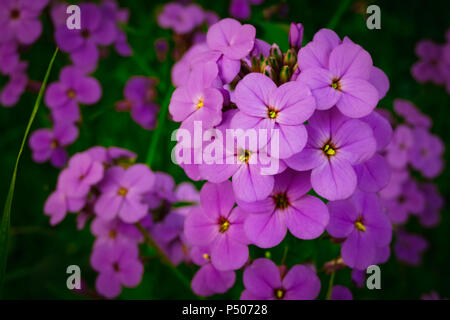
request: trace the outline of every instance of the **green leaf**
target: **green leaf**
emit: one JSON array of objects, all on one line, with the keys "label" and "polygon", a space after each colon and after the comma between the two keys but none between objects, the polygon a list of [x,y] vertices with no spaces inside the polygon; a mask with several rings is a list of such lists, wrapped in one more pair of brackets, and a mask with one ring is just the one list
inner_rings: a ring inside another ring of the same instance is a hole
[{"label": "green leaf", "polygon": [[9,234],[11,211],[19,162],[32,125],[36,115],[45,90],[49,75],[58,52],[58,48],[56,48],[48,67],[34,106],[24,134],[16,160],[4,209],[0,229],[0,291],[1,289],[5,278],[7,259]]}]

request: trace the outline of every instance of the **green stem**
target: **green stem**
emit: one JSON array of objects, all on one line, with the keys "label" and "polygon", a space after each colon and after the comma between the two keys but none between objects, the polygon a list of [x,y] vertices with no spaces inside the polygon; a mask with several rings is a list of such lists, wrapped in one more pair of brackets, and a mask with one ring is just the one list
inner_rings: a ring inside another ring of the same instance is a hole
[{"label": "green stem", "polygon": [[146,229],[139,223],[137,223],[136,226],[144,237],[145,243],[150,247],[154,249],[159,257],[162,263],[168,266],[171,270],[188,289],[191,290],[190,282],[177,268],[170,260],[167,256],[160,248],[150,235]]},{"label": "green stem", "polygon": [[158,144],[161,134],[164,129],[168,111],[170,101],[173,91],[169,90],[165,98],[157,120],[157,127],[153,134],[152,140],[149,148],[147,156],[146,163],[150,168],[152,164],[156,153]]},{"label": "green stem", "polygon": [[13,199],[17,175],[18,168],[22,153],[34,120],[38,111],[46,86],[50,73],[59,49],[56,48],[48,66],[46,73],[33,108],[32,112],[27,125],[16,160],[5,205],[0,228],[0,289],[1,289],[5,278],[8,250],[8,245],[10,230],[10,219]]},{"label": "green stem", "polygon": [[343,14],[347,9],[351,3],[353,1],[351,0],[342,0],[340,3],[340,5],[333,16],[328,25],[327,28],[332,29],[334,29],[337,25]]},{"label": "green stem", "polygon": [[284,265],[286,261],[288,250],[288,246],[286,245],[284,249],[283,256],[281,261],[281,265]]},{"label": "green stem", "polygon": [[331,298],[332,290],[335,276],[335,272],[333,271],[331,274],[330,278],[327,292],[326,296],[326,300],[330,300]]}]

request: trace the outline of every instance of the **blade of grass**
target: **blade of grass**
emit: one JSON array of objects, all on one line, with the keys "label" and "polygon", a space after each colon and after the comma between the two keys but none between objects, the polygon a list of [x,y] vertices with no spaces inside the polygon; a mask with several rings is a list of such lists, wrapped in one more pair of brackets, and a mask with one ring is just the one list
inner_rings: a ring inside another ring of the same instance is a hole
[{"label": "blade of grass", "polygon": [[48,66],[45,76],[40,89],[29,120],[24,134],[16,160],[5,205],[0,228],[0,293],[2,288],[5,277],[7,260],[10,220],[13,199],[19,162],[32,125],[36,115],[45,90],[49,75],[58,52],[58,48],[56,48]]},{"label": "blade of grass", "polygon": [[333,29],[336,27],[340,20],[342,16],[347,9],[350,5],[352,1],[353,0],[342,0],[337,10],[336,11],[328,24],[327,28],[332,29]]}]

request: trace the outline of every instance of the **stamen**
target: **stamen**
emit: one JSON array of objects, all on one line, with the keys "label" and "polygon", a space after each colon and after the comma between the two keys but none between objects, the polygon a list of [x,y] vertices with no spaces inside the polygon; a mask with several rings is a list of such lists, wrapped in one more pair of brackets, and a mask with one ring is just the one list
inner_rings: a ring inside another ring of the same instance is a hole
[{"label": "stamen", "polygon": [[359,220],[355,222],[355,225],[356,229],[363,232],[366,231],[366,227],[363,224],[361,220],[362,219],[357,219]]},{"label": "stamen", "polygon": [[129,191],[125,188],[121,187],[121,189],[120,187],[117,194],[120,196],[126,196],[128,192]]},{"label": "stamen", "polygon": [[199,109],[203,107],[204,106],[204,102],[203,98],[200,98],[197,103],[197,108]]},{"label": "stamen", "polygon": [[282,210],[286,209],[289,205],[289,201],[286,194],[285,193],[281,193],[281,194],[274,195],[273,197],[276,207],[277,208]]},{"label": "stamen", "polygon": [[222,233],[226,232],[229,228],[230,227],[230,223],[226,218],[222,217],[221,217],[219,221],[219,232]]},{"label": "stamen", "polygon": [[276,289],[274,293],[276,298],[278,299],[282,299],[284,297],[285,293],[285,291],[284,290],[280,288],[281,289]]},{"label": "stamen", "polygon": [[67,95],[70,96],[68,97],[72,99],[75,98],[76,93],[73,89],[69,89],[68,91],[67,89]]},{"label": "stamen", "polygon": [[210,259],[210,255],[206,253],[205,254],[204,252],[203,257],[205,260],[209,260]]},{"label": "stamen", "polygon": [[330,86],[331,87],[334,89],[339,90],[337,91],[341,91],[341,87],[340,84],[339,79],[335,78],[332,81],[332,82]]},{"label": "stamen", "polygon": [[243,163],[249,164],[248,163],[251,153],[249,150],[245,150],[238,156],[239,161],[241,161]]},{"label": "stamen", "polygon": [[269,107],[267,110],[268,116],[270,119],[274,119],[277,118],[278,112],[280,111],[273,109],[275,108]]},{"label": "stamen", "polygon": [[336,155],[337,148],[331,143],[329,142],[327,143],[326,143],[322,149],[326,156],[329,158],[332,156]]}]

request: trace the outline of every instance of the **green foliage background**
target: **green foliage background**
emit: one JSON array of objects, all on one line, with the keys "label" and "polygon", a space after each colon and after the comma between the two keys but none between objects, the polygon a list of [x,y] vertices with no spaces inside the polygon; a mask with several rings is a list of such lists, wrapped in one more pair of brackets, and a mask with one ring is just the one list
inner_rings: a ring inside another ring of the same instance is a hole
[{"label": "green foliage background", "polygon": [[[42,209],[46,198],[55,187],[58,170],[48,164],[40,165],[33,163],[28,146],[20,164],[11,218],[11,233],[5,285],[0,297],[4,299],[83,299],[88,297],[76,295],[66,288],[66,267],[72,264],[79,265],[89,288],[93,289],[96,274],[88,264],[93,238],[88,228],[76,231],[75,216],[70,214],[58,227],[50,227]],[[410,67],[417,59],[414,54],[414,46],[420,39],[427,38],[443,43],[445,32],[450,25],[450,1],[389,1],[368,1],[381,7],[382,30],[368,30],[365,25],[365,15],[355,11],[359,3],[365,9],[367,2],[355,1],[344,13],[334,30],[342,37],[348,36],[371,53],[375,65],[384,70],[391,82],[390,90],[378,107],[391,109],[394,98],[412,99],[434,122],[432,131],[441,136],[447,146],[449,140],[448,119],[450,115],[450,97],[443,87],[417,84],[410,74]],[[101,60],[94,76],[102,83],[103,95],[98,105],[82,108],[83,120],[78,141],[68,149],[71,154],[96,145],[125,147],[139,154],[138,161],[145,162],[153,133],[142,129],[130,119],[129,114],[114,112],[114,103],[122,98],[122,90],[128,78],[133,75],[151,75],[159,78],[159,104],[167,104],[171,92],[170,71],[173,61],[157,62],[153,47],[155,39],[160,37],[171,38],[171,32],[159,28],[156,23],[156,15],[164,1],[129,0],[120,2],[121,7],[128,7],[131,13],[129,25],[126,31],[135,56],[124,58],[111,51],[106,59]],[[382,266],[382,290],[356,289],[350,282],[350,271],[346,269],[337,273],[335,283],[349,286],[357,299],[416,299],[434,289],[445,297],[450,297],[450,277],[449,273],[450,253],[450,213],[447,205],[442,213],[442,221],[438,228],[428,230],[422,229],[414,218],[407,225],[409,230],[426,236],[431,245],[419,267],[409,267],[399,263],[392,255],[389,262]],[[287,47],[287,32],[291,21],[302,22],[305,27],[305,39],[310,40],[316,31],[327,26],[342,1],[286,0],[289,10],[287,18],[273,16],[269,21],[263,18],[263,9],[281,2],[272,0],[265,0],[261,6],[253,6],[250,22],[257,27],[257,37],[279,44],[282,49]],[[0,193],[3,201],[6,197],[13,168],[23,134],[37,94],[26,92],[17,106],[10,108],[0,108],[0,151]],[[146,265],[143,281],[137,288],[123,290],[120,299],[195,299],[189,288],[183,285],[170,269],[160,263],[149,250],[150,259]],[[313,260],[319,268],[327,261],[339,255],[339,247],[324,239],[305,242],[290,236],[280,245],[268,251],[278,264],[287,246],[287,266]],[[40,39],[22,54],[22,59],[30,62],[28,72],[31,79],[42,81],[46,69],[55,47],[48,9],[42,15],[44,30]],[[188,180],[183,171],[169,160],[173,145],[169,136],[178,125],[166,119],[151,169],[170,173],[179,182]],[[214,10],[221,18],[227,17],[229,1],[204,1],[197,1],[206,9]],[[57,80],[60,68],[70,63],[68,55],[59,53],[49,81]],[[238,272],[236,284],[228,293],[213,298],[238,298],[242,289],[242,272]],[[48,111],[43,103],[32,128],[49,126]],[[436,181],[443,196],[449,198],[449,173],[447,169]],[[197,267],[182,265],[179,270],[190,280]],[[324,298],[328,285],[328,276],[321,274],[322,286],[320,298]],[[265,256],[266,251],[251,247],[251,257]],[[0,87],[7,79],[0,78]],[[448,164],[449,157],[447,152],[445,158]]]}]

